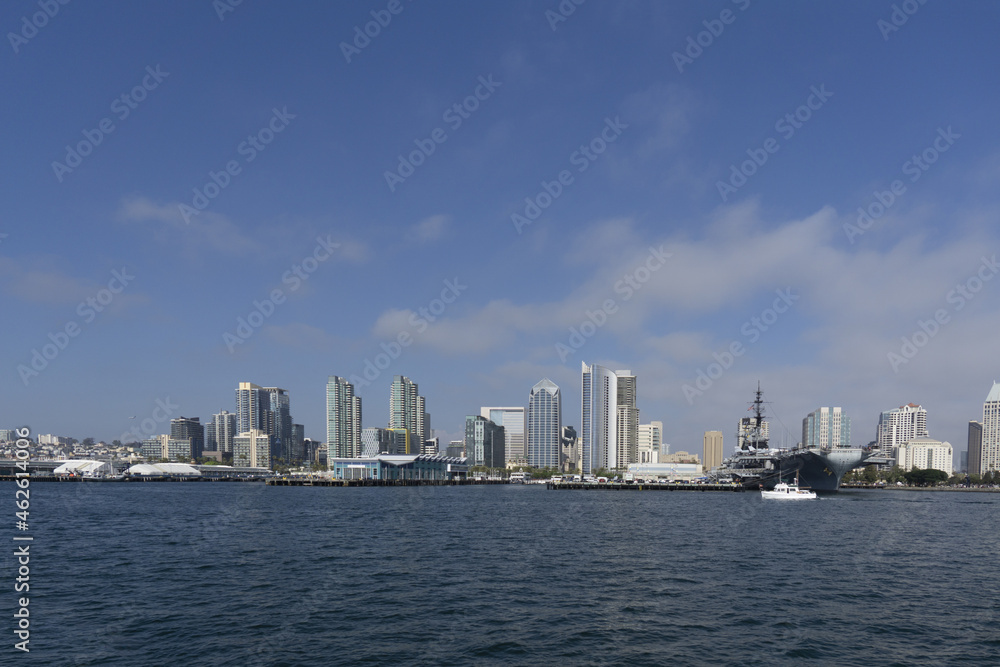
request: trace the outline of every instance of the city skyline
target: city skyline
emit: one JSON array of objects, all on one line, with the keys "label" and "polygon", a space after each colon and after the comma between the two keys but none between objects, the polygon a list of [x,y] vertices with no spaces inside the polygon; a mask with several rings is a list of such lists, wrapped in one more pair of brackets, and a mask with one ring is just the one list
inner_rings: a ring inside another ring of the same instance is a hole
[{"label": "city skyline", "polygon": [[[855,445],[867,441],[877,413],[912,401],[934,411],[933,437],[963,444],[968,421],[981,418],[982,387],[1000,376],[988,363],[1000,316],[996,175],[1000,155],[983,52],[1000,8],[972,3],[959,12],[928,2],[897,31],[879,29],[892,9],[858,1],[790,9],[732,2],[735,20],[716,38],[704,30],[719,14],[701,5],[583,5],[553,26],[542,5],[478,6],[411,5],[359,54],[342,51],[371,10],[348,5],[243,3],[220,19],[209,3],[183,1],[155,7],[67,6],[32,38],[8,51],[10,83],[25,98],[8,104],[7,143],[19,159],[2,167],[10,193],[0,220],[0,306],[14,315],[0,387],[7,419],[46,432],[112,440],[171,403],[174,417],[231,411],[231,387],[248,377],[288,391],[307,437],[324,440],[324,382],[329,373],[347,377],[376,416],[393,374],[418,378],[443,442],[461,437],[464,416],[484,405],[523,405],[525,389],[546,376],[562,388],[566,424],[579,423],[579,361],[632,370],[643,379],[637,408],[664,423],[664,441],[695,452],[705,430],[731,431],[758,379],[789,434],[772,419],[774,444],[795,444],[798,420],[819,405],[838,405],[856,421]],[[453,37],[428,49],[429,29]],[[24,10],[6,21],[16,31]]]}]

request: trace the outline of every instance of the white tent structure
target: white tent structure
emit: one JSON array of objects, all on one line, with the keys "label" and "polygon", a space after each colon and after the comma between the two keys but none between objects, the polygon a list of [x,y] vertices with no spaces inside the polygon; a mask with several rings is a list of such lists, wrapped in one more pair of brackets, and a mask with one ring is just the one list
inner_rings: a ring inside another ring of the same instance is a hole
[{"label": "white tent structure", "polygon": [[197,477],[202,475],[197,469],[190,465],[181,463],[156,463],[154,464],[146,463],[131,466],[126,472],[128,475],[135,476],[158,477],[171,477],[186,476]]},{"label": "white tent structure", "polygon": [[61,463],[52,473],[56,475],[63,475],[93,477],[98,477],[107,476],[113,474],[111,466],[108,462],[92,460],[68,460]]}]

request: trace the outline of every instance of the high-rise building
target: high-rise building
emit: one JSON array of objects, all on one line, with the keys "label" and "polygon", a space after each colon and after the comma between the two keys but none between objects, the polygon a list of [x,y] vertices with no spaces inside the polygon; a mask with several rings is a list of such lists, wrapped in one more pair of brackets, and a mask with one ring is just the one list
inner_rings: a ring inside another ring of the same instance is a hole
[{"label": "high-rise building", "polygon": [[980,472],[983,474],[1000,470],[1000,384],[995,381],[984,403],[983,411]]},{"label": "high-rise building", "polygon": [[211,421],[205,425],[205,449],[211,451],[218,451],[228,455],[233,453],[233,439],[236,434],[236,415],[223,409],[220,413],[214,414]]},{"label": "high-rise building", "polygon": [[489,468],[502,468],[506,466],[504,428],[492,421],[479,415],[470,415],[466,417],[465,444],[466,455],[470,466],[485,466]]},{"label": "high-rise building", "polygon": [[362,457],[374,457],[380,454],[388,454],[395,453],[393,450],[393,435],[389,429],[374,427],[367,427],[362,429],[361,437],[362,445]]},{"label": "high-rise building", "polygon": [[270,396],[259,386],[249,382],[240,382],[236,391],[236,428],[238,433],[244,433],[254,429],[270,433],[268,426],[268,409],[270,402]]},{"label": "high-rise building", "polygon": [[187,418],[182,416],[171,420],[170,438],[176,440],[186,439],[190,441],[190,458],[196,458],[201,457],[205,447],[204,425],[200,423],[200,418]]},{"label": "high-rise building", "polygon": [[[527,417],[527,459],[530,466],[538,468],[556,468],[560,465],[562,417],[561,410],[561,395],[560,388],[548,378],[544,378],[533,386],[529,394]],[[506,439],[508,443],[515,441],[516,436],[511,435],[504,422]],[[508,450],[508,459],[512,461],[513,457]],[[524,443],[523,433],[520,441]],[[508,444],[510,449],[516,446]]]},{"label": "high-rise building", "polygon": [[168,433],[148,438],[142,441],[140,448],[140,454],[144,457],[151,460],[166,459],[170,461],[187,461],[194,457],[191,448],[191,438],[173,438]]},{"label": "high-rise building", "polygon": [[250,429],[249,431],[238,434],[233,440],[234,454],[233,465],[239,467],[271,468],[271,454],[273,443],[273,436],[258,429]]},{"label": "high-rise building", "polygon": [[842,409],[838,407],[831,408],[823,407],[811,413],[803,420],[802,433],[802,447],[818,447],[825,448],[850,447],[850,419],[842,413]]},{"label": "high-rise building", "polygon": [[639,424],[638,429],[638,463],[657,463],[659,460],[659,455],[662,444],[663,425],[661,421],[652,421],[647,424]]},{"label": "high-rise building", "polygon": [[332,375],[327,378],[327,437],[328,461],[337,458],[358,458],[362,453],[361,435],[362,431],[362,415],[361,398],[354,395],[354,386],[342,377]]},{"label": "high-rise building", "polygon": [[630,464],[638,462],[638,442],[639,410],[637,406],[637,395],[636,376],[629,370],[616,370],[615,374],[617,378],[616,437],[616,459],[618,468],[625,468]]},{"label": "high-rise building", "polygon": [[392,439],[391,454],[419,454],[421,446],[415,435],[409,429],[403,428],[388,428]]},{"label": "high-rise building", "polygon": [[262,387],[250,382],[240,382],[236,391],[236,433],[246,433],[254,428],[270,435],[273,449],[272,457],[283,459],[287,461],[291,459],[292,431],[292,419],[290,413],[290,399],[286,390],[276,387]]},{"label": "high-rise building", "polygon": [[291,460],[299,462],[308,460],[305,450],[304,444],[305,438],[303,424],[292,424],[292,433]]},{"label": "high-rise building", "polygon": [[703,452],[704,468],[707,472],[721,465],[723,458],[723,435],[721,431],[705,431],[703,438]]},{"label": "high-rise building", "polygon": [[574,473],[579,474],[582,469],[580,439],[577,435],[576,429],[572,426],[564,426],[562,430],[560,444],[561,448],[560,463],[560,471],[566,473]]},{"label": "high-rise building", "polygon": [[893,457],[896,447],[915,438],[923,438],[928,437],[927,424],[927,410],[912,402],[899,408],[881,412],[878,424],[875,443],[880,454],[889,457]]},{"label": "high-rise building", "polygon": [[974,421],[970,421],[968,425],[968,441],[967,448],[968,455],[967,470],[968,474],[982,475],[984,471],[982,467],[982,448],[983,426],[980,422]]},{"label": "high-rise building", "polygon": [[460,458],[465,456],[464,451],[464,440],[455,440],[450,442],[446,450],[446,456],[456,458]]},{"label": "high-rise building", "polygon": [[480,416],[490,420],[496,424],[504,427],[505,435],[505,452],[506,460],[505,465],[529,465],[529,461],[526,434],[526,413],[524,407],[481,407]]},{"label": "high-rise building", "polygon": [[390,392],[390,415],[388,427],[393,428],[406,428],[417,442],[421,442],[431,436],[429,429],[430,416],[426,411],[426,405],[424,397],[420,396],[417,383],[411,381],[408,377],[396,375],[393,380]]},{"label": "high-rise building", "polygon": [[292,419],[290,413],[290,399],[286,390],[275,387],[262,387],[268,398],[267,413],[268,424],[270,428],[269,433],[272,437],[273,457],[282,459],[286,462],[292,461]]},{"label": "high-rise building", "polygon": [[600,469],[614,470],[619,467],[617,456],[617,377],[614,372],[600,365],[590,365],[582,362],[582,397],[581,446],[582,474],[589,474]]}]

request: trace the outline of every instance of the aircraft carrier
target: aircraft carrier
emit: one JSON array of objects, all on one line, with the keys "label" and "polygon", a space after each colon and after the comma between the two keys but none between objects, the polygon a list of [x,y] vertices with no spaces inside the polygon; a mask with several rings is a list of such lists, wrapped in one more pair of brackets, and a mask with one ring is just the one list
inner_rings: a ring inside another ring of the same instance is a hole
[{"label": "aircraft carrier", "polygon": [[797,476],[800,487],[820,492],[838,492],[843,476],[849,471],[860,466],[878,454],[873,449],[858,447],[798,447],[790,449],[771,449],[763,429],[762,393],[759,384],[753,404],[754,416],[742,418],[736,452],[707,475],[716,481],[730,480],[749,488],[772,489],[779,481],[792,482]]}]

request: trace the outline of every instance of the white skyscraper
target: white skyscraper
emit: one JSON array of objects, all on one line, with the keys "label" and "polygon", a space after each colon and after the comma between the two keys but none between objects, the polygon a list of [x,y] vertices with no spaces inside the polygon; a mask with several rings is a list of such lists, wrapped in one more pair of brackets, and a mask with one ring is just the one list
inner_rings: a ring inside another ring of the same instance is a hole
[{"label": "white skyscraper", "polygon": [[513,464],[524,465],[528,463],[528,458],[526,446],[526,422],[525,407],[481,407],[480,416],[490,420],[496,424],[505,428],[505,464]]},{"label": "white skyscraper", "polygon": [[981,473],[992,472],[1000,470],[1000,384],[995,381],[984,403],[983,412],[981,446]]},{"label": "white skyscraper", "polygon": [[558,467],[560,463],[561,439],[561,395],[559,387],[547,378],[533,386],[529,395],[528,418],[527,456],[530,465],[534,467]]},{"label": "white skyscraper", "polygon": [[882,412],[879,419],[876,436],[876,445],[882,452],[892,456],[894,449],[900,445],[916,438],[923,438],[928,437],[927,426],[927,411],[913,402],[898,408]]},{"label": "white skyscraper", "polygon": [[615,373],[604,367],[597,365],[588,365],[582,362],[582,396],[581,445],[582,473],[589,474],[601,468],[612,470],[619,467],[617,457],[617,401],[618,385]]}]

